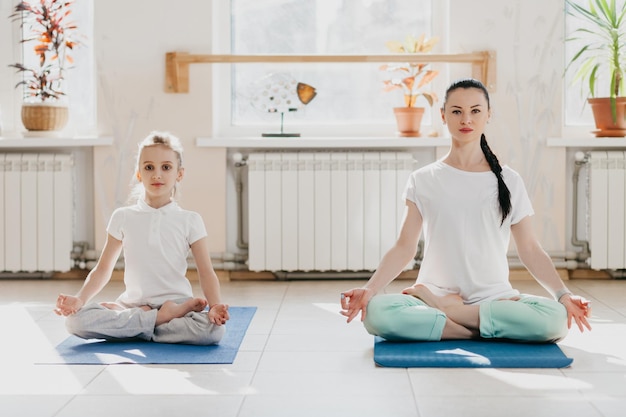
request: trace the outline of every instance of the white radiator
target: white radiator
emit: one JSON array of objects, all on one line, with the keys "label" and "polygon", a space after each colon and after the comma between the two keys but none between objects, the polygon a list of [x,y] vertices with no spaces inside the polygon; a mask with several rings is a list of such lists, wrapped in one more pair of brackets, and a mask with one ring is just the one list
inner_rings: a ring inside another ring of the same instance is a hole
[{"label": "white radiator", "polygon": [[589,202],[590,219],[589,224],[589,240],[591,255],[591,269],[622,269],[626,267],[626,151],[595,151],[589,153],[590,157]]},{"label": "white radiator", "polygon": [[0,271],[12,272],[59,271],[68,271],[71,267],[71,254],[73,242],[73,209],[72,156],[65,154],[25,153],[0,153]]},{"label": "white radiator", "polygon": [[391,152],[301,152],[291,153],[269,152],[250,154],[248,160],[248,229],[249,269],[255,271],[370,271],[376,268],[382,256],[395,242],[404,210],[404,202],[400,199],[408,178],[416,166],[412,154]]}]

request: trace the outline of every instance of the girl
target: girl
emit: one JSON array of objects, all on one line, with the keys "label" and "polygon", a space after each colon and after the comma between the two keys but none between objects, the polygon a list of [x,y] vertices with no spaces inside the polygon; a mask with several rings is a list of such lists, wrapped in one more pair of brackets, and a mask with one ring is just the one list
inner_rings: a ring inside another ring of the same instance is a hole
[{"label": "girl", "polygon": [[[107,230],[108,234],[101,257],[76,296],[62,294],[58,296],[55,312],[66,317],[66,326],[69,332],[79,337],[118,340],[137,338],[157,342],[205,345],[219,343],[225,331],[224,325],[229,318],[228,305],[221,303],[219,282],[211,264],[205,226],[199,214],[181,209],[173,199],[177,183],[183,179],[182,148],[179,139],[167,133],[153,132],[139,144],[135,177],[138,182],[135,192],[139,197],[135,205],[119,208],[112,214]],[[125,263],[124,279],[126,290],[115,302],[89,303],[91,299],[100,292],[110,279],[113,269],[123,248]],[[193,298],[191,285],[185,275],[189,248],[193,254],[197,267],[200,285],[205,298]],[[208,306],[208,313],[203,311]]]},{"label": "girl", "polygon": [[[350,323],[359,313],[368,332],[395,341],[435,341],[443,339],[498,338],[537,342],[554,342],[564,337],[573,319],[581,331],[591,328],[587,320],[591,312],[589,301],[573,295],[565,286],[534,234],[530,216],[534,213],[521,177],[508,166],[502,167],[486,142],[484,131],[491,114],[488,91],[479,81],[464,79],[454,83],[447,89],[441,115],[451,135],[451,148],[444,158],[418,170],[410,176],[404,195],[406,200],[405,216],[398,240],[382,259],[378,269],[363,288],[351,289],[341,295],[342,312]],[[520,259],[538,282],[554,296],[555,300],[520,293],[512,287],[508,279],[507,251],[512,233]],[[416,252],[419,237],[423,230],[425,245],[424,257],[415,286],[403,289],[402,294],[375,295],[399,274]]]}]

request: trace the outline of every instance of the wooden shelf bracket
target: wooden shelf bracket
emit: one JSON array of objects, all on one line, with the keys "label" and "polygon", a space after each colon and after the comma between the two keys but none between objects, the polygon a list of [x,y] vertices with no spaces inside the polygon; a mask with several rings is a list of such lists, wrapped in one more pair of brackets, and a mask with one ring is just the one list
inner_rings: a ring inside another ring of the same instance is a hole
[{"label": "wooden shelf bracket", "polygon": [[490,91],[495,91],[496,87],[496,51],[479,51],[471,53],[451,54],[395,54],[373,55],[224,55],[202,54],[191,54],[184,52],[167,52],[165,67],[165,91],[169,93],[189,93],[189,65],[200,63],[216,64],[221,63],[225,64],[248,63],[377,63],[400,62],[449,63],[469,63],[472,67],[472,77],[478,79],[484,83]]}]

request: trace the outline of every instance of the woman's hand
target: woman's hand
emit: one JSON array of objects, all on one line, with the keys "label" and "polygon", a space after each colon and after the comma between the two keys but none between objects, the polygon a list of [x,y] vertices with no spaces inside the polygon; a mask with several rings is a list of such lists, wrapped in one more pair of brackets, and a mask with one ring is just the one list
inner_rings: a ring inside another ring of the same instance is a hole
[{"label": "woman's hand", "polygon": [[358,288],[356,289],[352,289],[341,294],[341,304],[342,310],[340,313],[348,318],[346,322],[350,323],[361,311],[361,321],[365,321],[367,306],[373,295],[373,291],[367,288]]},{"label": "woman's hand", "polygon": [[571,328],[572,317],[574,319],[580,331],[583,332],[585,327],[589,330],[592,329],[587,319],[591,316],[591,309],[590,302],[583,297],[570,294],[564,294],[558,301],[564,305],[567,311],[568,316],[567,321],[568,328]]},{"label": "woman's hand", "polygon": [[208,313],[209,321],[214,324],[220,326],[226,323],[227,320],[229,320],[228,305],[226,304],[216,304],[211,306]]},{"label": "woman's hand", "polygon": [[75,296],[69,295],[61,294],[57,297],[56,307],[54,311],[57,315],[68,316],[73,314],[80,310],[84,305],[83,301],[79,298]]}]

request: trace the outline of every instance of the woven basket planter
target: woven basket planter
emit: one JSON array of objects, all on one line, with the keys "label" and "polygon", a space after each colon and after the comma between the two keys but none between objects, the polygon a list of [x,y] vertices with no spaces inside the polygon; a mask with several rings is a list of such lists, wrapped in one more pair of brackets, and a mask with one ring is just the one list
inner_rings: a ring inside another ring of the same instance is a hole
[{"label": "woven basket planter", "polygon": [[21,116],[24,127],[30,131],[55,131],[63,129],[68,122],[69,114],[67,106],[57,104],[29,103],[24,103],[22,107]]}]

